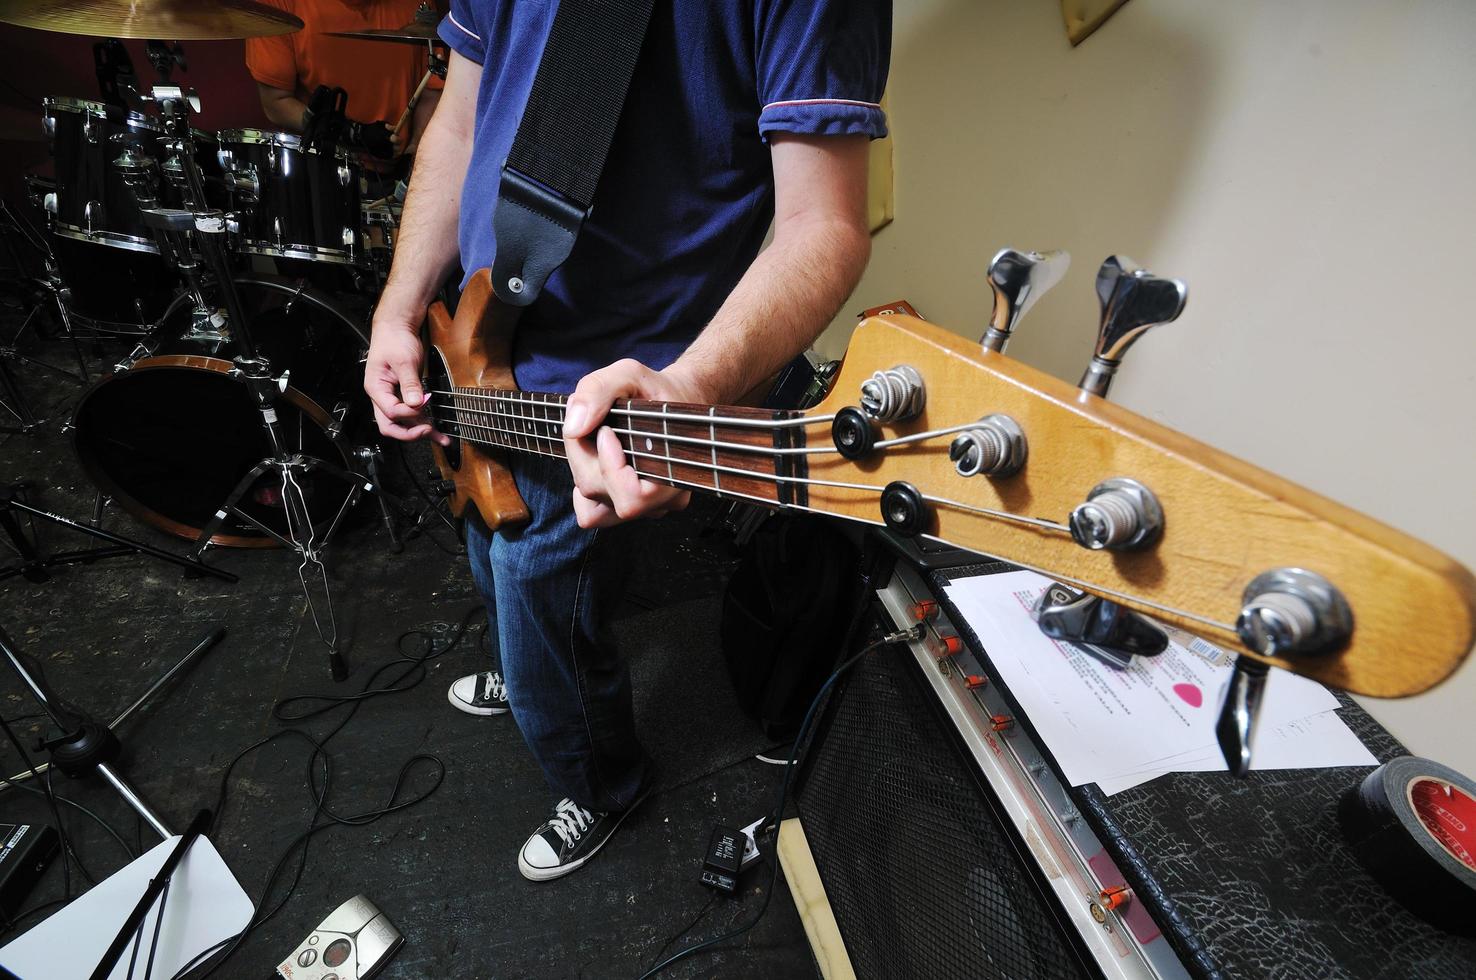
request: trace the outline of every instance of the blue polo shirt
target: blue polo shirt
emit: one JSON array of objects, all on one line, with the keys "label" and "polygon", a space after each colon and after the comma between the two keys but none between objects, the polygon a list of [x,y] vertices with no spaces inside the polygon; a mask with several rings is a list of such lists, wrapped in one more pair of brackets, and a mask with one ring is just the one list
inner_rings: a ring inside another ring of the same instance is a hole
[{"label": "blue polo shirt", "polygon": [[[657,0],[593,208],[570,257],[520,319],[514,345],[514,374],[523,389],[567,393],[588,372],[630,356],[657,370],[673,362],[710,320],[757,254],[773,215],[773,177],[766,137],[773,133],[885,136],[886,120],[878,104],[887,78],[892,0]],[[459,241],[463,267],[469,272],[491,266],[496,247],[492,218],[500,179],[557,7],[557,0],[454,0],[439,33],[456,52],[482,66],[472,157],[461,197]]]}]

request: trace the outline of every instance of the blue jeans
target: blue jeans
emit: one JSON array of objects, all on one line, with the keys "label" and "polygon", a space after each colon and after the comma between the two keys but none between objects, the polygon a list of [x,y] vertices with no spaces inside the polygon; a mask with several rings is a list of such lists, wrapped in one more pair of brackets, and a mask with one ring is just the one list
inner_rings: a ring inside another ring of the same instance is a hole
[{"label": "blue jeans", "polygon": [[621,811],[636,801],[646,777],[646,757],[636,737],[628,668],[609,641],[604,625],[620,600],[633,537],[640,534],[635,525],[590,531],[578,528],[572,508],[572,478],[563,459],[509,454],[508,464],[531,516],[527,524],[490,533],[478,519],[467,521],[467,549],[474,580],[488,607],[489,627],[507,689],[511,711],[524,738],[554,791],[593,811]]}]

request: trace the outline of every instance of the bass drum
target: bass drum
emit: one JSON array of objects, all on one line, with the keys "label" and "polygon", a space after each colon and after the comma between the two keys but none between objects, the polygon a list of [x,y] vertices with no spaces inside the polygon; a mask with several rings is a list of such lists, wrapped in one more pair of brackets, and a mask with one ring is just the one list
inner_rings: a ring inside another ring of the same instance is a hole
[{"label": "bass drum", "polygon": [[[231,350],[182,339],[100,380],[84,394],[72,418],[74,447],[93,483],[136,517],[171,534],[194,540],[245,475],[272,451],[253,395],[234,375]],[[244,276],[235,280],[258,348],[270,361],[274,375],[288,374],[289,384],[274,405],[289,449],[347,469],[349,449],[367,429],[371,416],[362,384],[367,337],[363,327],[323,295],[286,280]],[[323,528],[337,514],[349,489],[343,481],[316,469],[297,473],[315,527]],[[239,508],[266,527],[286,536],[280,477],[268,472],[240,500]],[[278,542],[251,523],[232,514],[211,542],[232,547],[274,547]],[[183,296],[167,312],[175,336],[184,335],[190,326],[191,303]]]}]

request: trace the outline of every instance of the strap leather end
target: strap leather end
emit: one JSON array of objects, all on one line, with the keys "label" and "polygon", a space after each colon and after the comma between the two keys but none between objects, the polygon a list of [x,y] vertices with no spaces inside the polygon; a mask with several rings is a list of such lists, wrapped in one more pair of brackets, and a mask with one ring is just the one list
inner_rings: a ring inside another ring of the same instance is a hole
[{"label": "strap leather end", "polygon": [[569,256],[588,210],[551,191],[512,168],[503,166],[500,191],[493,218],[496,247],[491,276],[494,290],[499,300],[511,306],[528,306],[539,296],[548,278]]}]

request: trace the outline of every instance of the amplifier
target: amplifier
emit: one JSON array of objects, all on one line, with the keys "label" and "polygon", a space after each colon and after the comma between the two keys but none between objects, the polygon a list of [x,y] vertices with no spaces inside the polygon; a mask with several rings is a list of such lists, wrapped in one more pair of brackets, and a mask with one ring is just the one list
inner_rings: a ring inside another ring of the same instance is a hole
[{"label": "amplifier", "polygon": [[[798,818],[854,973],[861,978],[983,978],[1470,977],[1476,972],[1476,938],[1443,932],[1402,908],[1362,868],[1339,832],[1338,799],[1370,771],[1367,767],[1255,772],[1242,781],[1224,773],[1172,774],[1107,798],[1093,785],[1069,787],[991,668],[987,653],[942,594],[949,578],[1011,569],[1000,563],[938,569],[903,561],[879,591],[876,615],[883,629],[912,626],[917,601],[939,603],[936,631],[909,646],[881,649],[853,666],[825,707],[796,784]],[[1380,761],[1404,753],[1398,743],[1349,700],[1340,713]],[[943,649],[941,638],[957,635],[963,643],[957,654]]]}]

